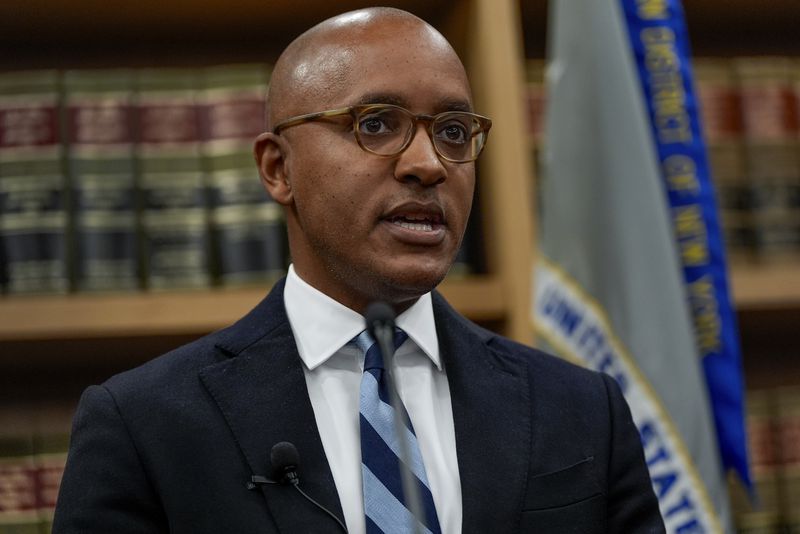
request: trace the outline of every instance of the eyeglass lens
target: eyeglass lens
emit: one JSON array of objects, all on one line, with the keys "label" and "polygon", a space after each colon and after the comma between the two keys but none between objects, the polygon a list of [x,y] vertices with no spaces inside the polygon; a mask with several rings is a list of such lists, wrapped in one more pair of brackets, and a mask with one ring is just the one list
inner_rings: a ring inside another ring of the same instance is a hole
[{"label": "eyeglass lens", "polygon": [[[369,151],[381,155],[394,155],[403,150],[413,134],[414,122],[412,115],[400,109],[391,107],[367,110],[357,117],[357,133],[362,146]],[[484,132],[480,131],[481,126],[478,120],[469,114],[458,112],[451,112],[437,115],[431,127],[435,149],[445,158],[455,161],[468,161],[476,158],[483,144]]]}]

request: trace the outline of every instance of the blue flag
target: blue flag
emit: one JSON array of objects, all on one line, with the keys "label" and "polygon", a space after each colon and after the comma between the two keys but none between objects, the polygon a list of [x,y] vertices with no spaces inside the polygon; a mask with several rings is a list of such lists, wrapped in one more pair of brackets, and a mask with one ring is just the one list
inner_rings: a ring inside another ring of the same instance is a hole
[{"label": "blue flag", "polygon": [[743,419],[743,384],[740,349],[735,315],[730,298],[723,242],[692,76],[688,36],[680,0],[660,0],[656,2],[643,2],[639,0],[623,0],[629,36],[639,72],[639,79],[647,104],[653,136],[657,147],[665,189],[673,216],[674,235],[679,248],[685,284],[689,298],[697,342],[704,369],[724,467],[735,470],[746,485],[751,486],[746,449],[746,436]]},{"label": "blue flag", "polygon": [[683,13],[677,0],[575,0],[552,3],[549,53],[546,77],[547,103],[541,179],[540,259],[535,274],[534,323],[540,339],[557,353],[580,364],[611,374],[620,383],[640,432],[654,488],[669,532],[719,532],[732,530],[724,469],[734,468],[749,485],[743,416],[743,385],[736,327],[729,297],[724,256],[711,181],[694,96]]}]

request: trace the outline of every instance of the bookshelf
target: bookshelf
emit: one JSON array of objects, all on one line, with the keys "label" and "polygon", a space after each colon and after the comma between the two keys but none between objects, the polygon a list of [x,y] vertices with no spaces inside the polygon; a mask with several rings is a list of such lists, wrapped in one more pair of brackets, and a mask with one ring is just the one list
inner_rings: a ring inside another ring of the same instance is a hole
[{"label": "bookshelf", "polygon": [[[530,285],[527,267],[533,255],[530,183],[521,177],[532,175],[524,129],[520,87],[524,78],[521,58],[543,56],[547,15],[545,0],[502,1],[480,0],[454,0],[432,3],[419,0],[405,0],[387,3],[414,12],[443,30],[464,58],[473,81],[478,108],[504,127],[495,129],[479,170],[488,179],[480,180],[484,233],[490,275],[449,282],[442,289],[455,306],[475,320],[488,321],[516,339],[530,341],[527,297]],[[219,61],[271,61],[299,31],[337,12],[367,6],[371,2],[348,0],[332,4],[318,0],[305,2],[300,10],[289,0],[266,2],[245,0],[233,10],[219,0],[159,2],[147,0],[125,8],[124,15],[113,5],[97,0],[82,0],[68,4],[51,0],[33,3],[14,0],[0,4],[0,34],[4,43],[18,52],[0,57],[0,69],[208,64]],[[229,323],[258,300],[267,288],[189,293],[13,298],[0,299],[0,345],[9,340],[98,336],[146,336],[148,332],[198,335]],[[757,8],[745,0],[687,3],[685,7],[696,54],[739,54],[738,46],[747,46],[750,53],[800,52],[791,22],[800,14],[800,5],[790,0],[779,0]],[[736,265],[731,275],[736,304],[741,310],[800,308],[800,268],[793,265]],[[743,44],[724,36],[743,32],[754,37]],[[158,320],[146,319],[153,309]],[[99,313],[105,307],[114,313]],[[179,313],[191,308],[192,314]]]},{"label": "bookshelf", "polygon": [[[0,343],[43,340],[107,338],[130,338],[154,336],[199,335],[225,327],[244,315],[264,297],[269,288],[255,287],[244,289],[215,289],[206,291],[120,294],[108,295],[77,294],[65,296],[10,297],[0,300]],[[502,296],[502,286],[498,278],[489,276],[458,279],[445,282],[440,289],[450,303],[467,315],[478,321],[503,321],[507,316]]]},{"label": "bookshelf", "polygon": [[[488,274],[448,279],[440,289],[453,305],[470,318],[526,343],[532,341],[529,316],[530,272],[533,256],[533,238],[530,147],[525,131],[523,101],[524,57],[543,58],[547,20],[546,0],[397,0],[380,3],[409,10],[440,28],[460,52],[471,75],[478,110],[493,118],[496,125],[479,167],[482,222]],[[123,6],[100,0],[6,0],[0,3],[0,45],[14,53],[0,55],[0,70],[209,65],[219,63],[272,62],[293,37],[315,23],[337,13],[375,4],[364,0],[323,1],[240,0],[234,9],[221,0],[143,0]],[[100,382],[112,374],[235,321],[265,295],[269,287],[238,289],[154,293],[98,294],[0,298],[0,399],[5,407],[46,400],[69,410],[86,384]],[[794,332],[800,318],[800,262],[781,264],[734,263],[730,282],[740,319],[748,383],[758,387],[800,384],[800,367],[795,356],[800,351]],[[795,39],[800,3],[791,0],[754,3],[747,0],[684,1],[695,55],[800,54],[800,40]]]},{"label": "bookshelf", "polygon": [[[289,1],[261,2],[246,0],[233,9],[219,0],[160,2],[147,0],[120,11],[117,6],[95,0],[81,0],[68,6],[55,0],[27,3],[14,0],[0,5],[0,40],[20,53],[0,57],[1,70],[209,65],[216,63],[271,62],[295,35],[317,22],[342,11],[370,6],[373,2],[349,0],[333,4],[319,0],[304,2],[301,8]],[[503,176],[503,180],[479,179],[483,230],[489,274],[448,279],[441,290],[455,307],[472,318],[520,340],[531,341],[527,301],[532,241],[528,196],[517,193],[526,187],[530,172],[523,132],[521,39],[516,5],[513,1],[457,0],[433,3],[416,0],[404,0],[385,3],[411,11],[440,28],[457,47],[474,79],[493,80],[475,88],[476,107],[500,124],[510,124],[517,134],[498,128],[499,135],[509,137],[489,143],[478,169],[481,176]],[[106,352],[115,353],[124,343],[126,352],[140,343],[144,350],[152,350],[152,339],[190,339],[232,323],[265,296],[268,286],[245,289],[114,294],[83,294],[0,298],[0,368],[24,351],[41,352],[42,344],[59,348],[63,359],[73,359],[76,366],[86,360],[81,340],[101,340]],[[493,59],[499,57],[508,58],[500,65]],[[503,93],[496,93],[495,85],[503,87]]]},{"label": "bookshelf", "polygon": [[[0,300],[0,342],[47,339],[135,337],[157,335],[202,334],[224,327],[243,315],[264,296],[268,287],[256,287],[244,289],[228,289],[216,288],[208,291],[122,294],[79,294],[61,296],[8,297]],[[800,299],[800,272],[791,264],[767,265],[737,264],[732,271],[731,285],[737,309],[748,312],[777,311],[796,308]],[[502,297],[502,285],[496,276],[473,276],[445,281],[440,290],[455,307],[474,320],[482,322],[502,322],[506,320],[508,311]]]},{"label": "bookshelf", "polygon": [[[315,23],[341,12],[375,5],[363,0],[344,0],[333,2],[310,0],[299,3],[288,0],[241,0],[234,5],[218,0],[172,0],[168,2],[145,0],[124,7],[117,3],[98,0],[79,0],[68,3],[52,0],[25,1],[11,0],[0,4],[0,40],[16,52],[0,58],[0,68],[18,68],[116,66],[136,64],[169,65],[207,64],[219,61],[272,61],[294,37]],[[401,0],[382,4],[407,9],[438,26],[458,7],[459,1],[447,0],[433,3],[420,0]]]},{"label": "bookshelf", "polygon": [[734,263],[731,274],[731,283],[734,300],[738,309],[744,311],[756,312],[760,310],[768,311],[787,310],[800,308],[800,265],[796,263],[766,263],[762,264],[742,263]]},{"label": "bookshelf", "polygon": [[[524,77],[521,58],[543,56],[547,15],[545,0],[502,1],[480,0],[454,0],[432,3],[419,0],[406,0],[387,3],[414,12],[440,28],[457,47],[471,74],[478,108],[504,127],[495,129],[481,163],[482,216],[489,275],[446,282],[442,290],[455,306],[473,319],[489,323],[518,340],[530,341],[527,297],[530,285],[528,269],[533,253],[530,183],[522,177],[531,175],[528,141],[524,135],[521,88]],[[113,5],[97,0],[82,0],[68,4],[51,0],[33,3],[14,0],[0,4],[0,34],[4,43],[18,52],[0,57],[0,69],[210,64],[219,61],[272,61],[293,36],[318,21],[343,10],[368,6],[371,2],[348,0],[332,4],[318,0],[305,2],[300,10],[289,0],[269,2],[246,0],[232,10],[220,0],[158,2],[150,0],[126,7],[124,15]],[[213,290],[197,293],[56,296],[0,299],[0,347],[9,340],[98,337],[125,338],[158,334],[199,335],[230,323],[261,298],[267,288],[240,290]],[[723,36],[742,31],[755,36],[746,43],[750,52],[800,52],[790,21],[800,16],[800,6],[790,0],[781,0],[756,8],[744,0],[685,4],[695,50],[697,54],[737,54],[740,40],[726,40]],[[732,286],[738,308],[749,311],[800,308],[800,269],[795,265],[736,265],[732,272]]]}]

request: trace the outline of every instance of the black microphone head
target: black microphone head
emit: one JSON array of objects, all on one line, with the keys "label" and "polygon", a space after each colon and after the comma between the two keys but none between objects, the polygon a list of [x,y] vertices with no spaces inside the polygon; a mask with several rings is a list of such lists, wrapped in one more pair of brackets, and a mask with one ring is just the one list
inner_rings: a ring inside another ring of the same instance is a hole
[{"label": "black microphone head", "polygon": [[286,474],[297,470],[299,462],[299,454],[294,444],[287,442],[279,442],[273,446],[270,452],[270,458],[274,473],[277,474],[279,479]]},{"label": "black microphone head", "polygon": [[290,442],[279,442],[273,446],[270,452],[270,459],[273,469],[273,476],[280,484],[292,484],[297,485],[299,482],[297,471],[299,463],[299,454],[294,444]]},{"label": "black microphone head", "polygon": [[365,320],[367,329],[370,335],[373,339],[377,339],[375,332],[375,327],[387,327],[393,330],[395,323],[395,313],[392,307],[384,301],[374,301],[368,305],[365,311]]}]

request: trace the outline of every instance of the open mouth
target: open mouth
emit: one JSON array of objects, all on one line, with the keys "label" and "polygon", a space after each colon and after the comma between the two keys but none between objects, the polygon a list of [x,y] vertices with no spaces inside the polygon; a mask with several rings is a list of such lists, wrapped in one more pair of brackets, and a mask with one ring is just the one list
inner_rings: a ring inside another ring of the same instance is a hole
[{"label": "open mouth", "polygon": [[441,225],[441,217],[422,215],[400,215],[386,219],[391,223],[406,229],[423,232],[430,232],[434,230],[434,228]]},{"label": "open mouth", "polygon": [[381,219],[387,226],[394,238],[409,245],[418,246],[438,246],[443,242],[446,236],[446,221],[442,207],[437,203],[429,203],[407,202],[388,211]]}]

